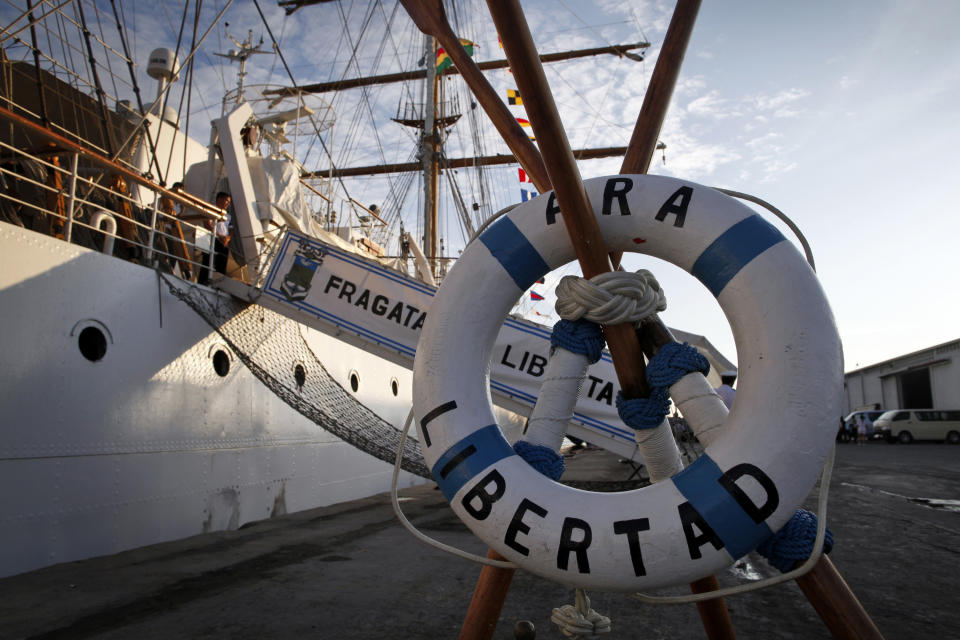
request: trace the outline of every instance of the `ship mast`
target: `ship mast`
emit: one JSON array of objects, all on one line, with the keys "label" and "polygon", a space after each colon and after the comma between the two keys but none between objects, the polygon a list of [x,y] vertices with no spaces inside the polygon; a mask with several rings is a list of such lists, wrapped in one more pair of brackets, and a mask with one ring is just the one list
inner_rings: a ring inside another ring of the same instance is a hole
[{"label": "ship mast", "polygon": [[438,254],[438,213],[439,179],[437,113],[439,82],[439,77],[436,71],[436,40],[430,36],[425,36],[425,61],[427,70],[426,95],[421,143],[421,155],[424,189],[424,205],[423,220],[425,253],[434,279],[438,276],[437,262]]}]

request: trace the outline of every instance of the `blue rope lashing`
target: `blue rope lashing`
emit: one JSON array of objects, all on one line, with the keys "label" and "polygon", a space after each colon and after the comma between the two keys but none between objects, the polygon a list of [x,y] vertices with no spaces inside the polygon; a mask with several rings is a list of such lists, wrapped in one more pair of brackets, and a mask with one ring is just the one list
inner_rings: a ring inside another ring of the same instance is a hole
[{"label": "blue rope lashing", "polygon": [[551,344],[565,349],[570,352],[586,355],[591,364],[598,362],[601,357],[605,342],[600,325],[584,319],[573,321],[561,319],[554,325],[551,337]]},{"label": "blue rope lashing", "polygon": [[709,372],[709,361],[693,347],[686,343],[671,342],[662,346],[648,364],[646,371],[646,378],[652,388],[667,388],[676,383],[679,379],[688,374],[697,371],[705,375]]},{"label": "blue rope lashing", "polygon": [[651,389],[650,398],[623,398],[622,393],[618,392],[616,404],[621,419],[630,427],[639,430],[655,428],[661,424],[669,411],[670,404],[669,387],[687,374],[698,371],[706,375],[709,371],[709,361],[687,343],[678,343],[672,342],[662,346],[648,364],[646,370],[646,377]]},{"label": "blue rope lashing", "polygon": [[[757,547],[757,552],[768,560],[771,565],[784,573],[794,569],[798,562],[806,561],[813,551],[817,527],[817,516],[811,512],[799,508],[785,526]],[[827,528],[823,548],[824,553],[829,553],[833,546],[833,533]]]},{"label": "blue rope lashing", "polygon": [[662,423],[669,410],[670,404],[670,399],[668,391],[664,389],[654,389],[649,398],[624,398],[621,391],[617,393],[616,402],[618,413],[625,424],[634,429],[639,430],[656,428]]},{"label": "blue rope lashing", "polygon": [[562,456],[549,447],[520,440],[514,444],[514,451],[537,471],[546,476],[556,481],[561,477],[565,470],[565,463]]}]

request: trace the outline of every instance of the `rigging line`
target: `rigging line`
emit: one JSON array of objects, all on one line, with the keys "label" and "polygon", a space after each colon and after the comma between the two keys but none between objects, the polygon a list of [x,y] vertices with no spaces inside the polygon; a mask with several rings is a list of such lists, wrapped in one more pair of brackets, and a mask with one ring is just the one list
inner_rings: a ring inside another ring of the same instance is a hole
[{"label": "rigging line", "polygon": [[575,18],[607,45],[612,47],[612,43],[604,37],[590,25],[583,20],[564,0],[558,0],[559,3]]},{"label": "rigging line", "polygon": [[[232,4],[234,0],[227,0],[227,2],[217,15],[196,44],[195,48],[190,53],[181,66],[187,64],[194,56],[199,49],[203,42],[226,11]],[[133,138],[138,129],[143,125],[147,118],[146,112],[144,112],[130,134],[127,137],[121,145],[116,155],[111,155],[111,160],[115,161],[119,154]],[[162,92],[149,107],[151,111],[158,105],[163,96]],[[172,86],[172,82],[164,88],[163,92],[169,91]]]},{"label": "rigging line", "polygon": [[[92,36],[97,43],[104,47],[104,49],[114,54],[126,62],[130,62],[122,53],[107,43],[104,39],[97,37],[97,35],[91,31],[86,32]],[[73,24],[79,30],[86,30],[86,25],[77,22],[61,10],[56,10],[69,22]],[[95,4],[91,2],[93,4],[95,12],[98,10]],[[74,4],[79,5],[80,1]],[[50,0],[41,0],[47,2]]]},{"label": "rigging line", "polygon": [[[385,23],[386,35],[385,41],[388,38],[392,46],[395,59],[400,60],[400,51],[394,39],[394,34],[391,26],[394,20],[400,4],[398,1],[394,6],[393,12],[388,19],[381,4],[380,6]],[[407,83],[403,83],[403,90],[407,95],[408,99],[412,100],[412,94]]]},{"label": "rigging line", "polygon": [[45,91],[40,65],[39,56],[39,49],[37,45],[36,30],[32,23],[32,13],[33,5],[31,0],[27,0],[27,4],[30,14],[31,20],[30,33],[34,59],[35,73],[41,114],[41,121],[46,127],[49,121],[46,102]]},{"label": "rigging line", "polygon": [[[348,73],[351,62],[356,69],[358,74],[362,73],[357,57],[357,53],[361,42],[373,16],[373,9],[381,0],[377,0],[369,12],[364,19],[361,29],[355,44],[351,34],[346,16],[342,13],[342,7],[338,6],[344,26],[344,31],[348,41],[352,48],[351,56],[344,70],[344,74]],[[372,123],[376,120],[370,103],[369,94],[365,87],[362,92],[363,99]],[[381,157],[381,162],[385,163],[386,161],[383,151],[382,142],[375,126],[373,132],[376,145]],[[374,64],[378,63],[375,58]]]},{"label": "rigging line", "polygon": [[[117,78],[113,71],[109,53],[105,53],[103,57],[105,59],[108,72],[114,92],[114,98],[115,100],[119,98],[120,92],[117,86]],[[99,8],[94,3],[94,14],[96,18],[99,31],[100,31],[101,39],[105,39],[103,32],[103,27]]]},{"label": "rigging line", "polygon": [[[178,76],[181,70],[176,67],[176,63],[179,58],[182,41],[186,22],[186,18],[189,10],[189,0],[185,0],[182,15],[181,23],[174,52],[174,74]],[[171,171],[172,161],[176,143],[180,130],[177,124],[170,123],[173,130],[173,137],[170,143],[170,147],[165,167],[165,173],[169,177]],[[159,142],[161,129],[165,120],[165,114],[169,101],[170,93],[166,93],[160,111],[160,115],[157,136]],[[177,123],[182,115],[186,91],[181,90],[179,102],[177,110]],[[186,151],[187,145],[185,141],[184,146],[184,157],[186,157]],[[184,174],[186,170],[186,161],[184,161],[183,168]]]},{"label": "rigging line", "polygon": [[[599,105],[605,104],[606,99],[614,85],[612,82],[608,84],[604,99],[595,103],[587,99],[580,91],[577,86],[572,83],[566,78],[564,73],[558,72],[554,74],[558,78],[573,91],[576,96],[580,98],[581,104],[590,105],[597,104],[591,109],[584,109],[585,112],[593,115],[596,120],[601,120],[606,124],[610,126],[622,129],[629,129],[620,123],[613,122],[604,117],[600,109]],[[617,66],[621,65],[623,61],[622,58],[617,60]],[[590,129],[592,132],[593,124]]]},{"label": "rigging line", "polygon": [[[31,27],[43,20],[51,14],[57,11],[64,6],[75,0],[66,0],[36,18],[30,18],[26,25],[12,32],[8,31],[7,27],[2,28],[2,36],[0,36],[0,47],[6,41],[11,38],[15,38],[18,34]],[[7,24],[11,27],[25,17],[32,13],[33,8],[28,1],[28,9],[24,11],[15,19]],[[7,3],[12,7],[17,6],[10,2]],[[47,5],[47,2],[42,3]]]},{"label": "rigging line", "polygon": [[[285,14],[282,21],[280,36],[278,40],[278,46],[282,43],[285,35],[285,30],[288,23],[288,14]],[[275,72],[277,64],[277,57],[275,56],[272,62],[267,78],[267,82],[268,84],[272,81],[273,75]]]},{"label": "rigging line", "polygon": [[[127,65],[138,107],[146,119],[146,113],[143,108],[143,104],[133,64],[130,60],[128,47],[125,35],[116,6],[115,0],[110,0],[118,33],[124,53],[127,55],[128,64]],[[165,186],[164,173],[161,169],[155,143],[148,124],[143,130],[149,147],[152,163],[156,169],[159,186]],[[158,139],[163,126],[163,110],[160,111],[157,134]],[[122,152],[118,149],[117,156]],[[167,95],[165,91],[163,96]]]},{"label": "rigging line", "polygon": [[112,155],[115,144],[107,113],[107,107],[104,93],[96,66],[96,62],[89,36],[90,32],[87,26],[82,4],[82,2],[78,2],[75,6],[78,10],[81,23],[83,26],[83,34],[89,56],[89,61],[95,85],[100,108],[103,131],[108,152]]},{"label": "rigging line", "polygon": [[[187,68],[186,77],[187,88],[185,92],[187,96],[187,103],[185,127],[185,134],[189,135],[192,95],[192,86],[194,78],[194,60],[190,60]],[[195,12],[191,40],[191,50],[193,50],[196,39],[199,21],[200,12],[202,8],[202,0],[194,0]],[[185,178],[187,167],[187,145],[185,141],[183,152],[183,169]],[[185,0],[185,9],[187,4],[190,0]]]},{"label": "rigging line", "polygon": [[[280,58],[283,65],[291,82],[298,91],[298,100],[301,99],[297,84],[283,54],[263,13],[258,0],[254,0],[254,4],[269,35],[274,46],[274,48]],[[316,125],[314,124],[315,133],[320,140],[321,144],[329,159],[331,164],[331,168],[335,167],[333,157],[324,141],[320,137],[320,132],[316,130]],[[342,179],[338,176],[338,180],[345,192],[349,198],[349,193]]]},{"label": "rigging line", "polygon": [[[73,50],[65,45],[67,37],[64,17],[58,13],[53,18],[56,28],[56,37],[59,41],[62,59],[71,67],[67,75],[67,82],[73,89],[79,92],[81,91],[80,86],[79,77],[76,72],[77,66],[73,56]],[[85,122],[79,102],[70,100],[70,106],[77,123]],[[48,43],[52,29],[46,29],[48,36]],[[56,65],[53,69],[54,76],[56,74]],[[52,45],[49,51],[54,52]]]},{"label": "rigging line", "polygon": [[[136,18],[137,12],[134,6],[132,32],[133,36],[132,49],[134,52],[134,54],[136,57],[138,49],[136,23]],[[122,2],[120,6],[120,11],[122,22],[125,26],[127,24],[125,11]]]},{"label": "rigging line", "polygon": [[[338,6],[344,26],[344,30],[347,38],[353,49],[350,60],[345,68],[344,73],[348,71],[351,60],[358,73],[362,72],[358,63],[356,54],[372,19],[373,15],[373,9],[381,0],[377,0],[377,2],[365,18],[364,22],[355,44],[352,37],[346,17],[342,11],[342,7]],[[366,107],[371,122],[376,122],[376,118],[371,105],[370,94],[367,87],[364,87],[362,92],[363,102]],[[373,133],[382,163],[386,163],[386,160],[381,139],[378,130],[374,126]],[[388,184],[392,184],[394,178],[390,175],[387,179]],[[375,57],[374,64],[378,64],[378,60]]]}]

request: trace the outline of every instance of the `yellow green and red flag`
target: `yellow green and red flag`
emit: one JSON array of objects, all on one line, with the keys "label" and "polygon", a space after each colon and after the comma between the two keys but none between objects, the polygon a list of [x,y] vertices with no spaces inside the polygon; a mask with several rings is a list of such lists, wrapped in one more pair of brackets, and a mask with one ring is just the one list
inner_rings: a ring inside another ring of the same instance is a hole
[{"label": "yellow green and red flag", "polygon": [[[444,48],[441,47],[436,50],[436,73],[439,74],[445,70],[453,66],[453,62],[449,55]],[[459,41],[469,56],[473,56],[474,52],[475,43],[469,40],[460,37]]]}]

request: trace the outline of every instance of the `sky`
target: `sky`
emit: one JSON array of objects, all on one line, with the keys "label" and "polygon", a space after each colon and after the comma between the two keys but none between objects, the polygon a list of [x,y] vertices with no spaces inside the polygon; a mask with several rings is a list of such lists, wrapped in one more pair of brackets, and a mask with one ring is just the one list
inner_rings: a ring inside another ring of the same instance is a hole
[{"label": "sky", "polygon": [[[954,276],[960,264],[956,247],[960,232],[960,185],[953,157],[960,146],[957,107],[960,102],[960,1],[863,0],[790,2],[733,1],[702,4],[660,139],[667,149],[656,157],[651,172],[756,195],[789,215],[807,237],[842,340],[847,371],[958,338],[960,298]],[[523,3],[538,49],[545,52],[649,40],[644,63],[610,56],[546,65],[547,75],[573,148],[627,144],[672,13],[673,3],[656,0],[582,2],[578,0],[533,0]],[[259,2],[298,84],[417,67],[422,37],[410,26],[385,33],[382,25],[396,9],[395,3],[339,2],[304,8],[287,17],[273,2]],[[324,95],[339,115],[330,142],[338,166],[410,161],[413,135],[389,121],[402,101],[422,99],[405,84]],[[705,336],[735,363],[736,347],[722,311],[701,283],[674,266],[631,254],[624,266],[653,269],[666,293],[669,308],[661,315],[667,325]],[[218,115],[223,88],[234,86],[237,66],[211,54],[232,48],[222,24],[213,29],[197,55],[190,133],[206,141],[209,120]],[[175,45],[182,2],[161,2],[151,12],[126,1],[124,20],[135,60],[144,60],[153,47]],[[477,60],[501,58],[493,28],[482,2],[475,2],[450,14],[459,34],[478,43]],[[243,38],[249,28],[271,45],[252,0],[234,0],[224,15],[232,35]],[[492,210],[520,201],[515,166],[489,170],[496,185],[489,204]],[[279,56],[263,55],[248,62],[248,82],[290,83]],[[348,187],[358,200],[390,205],[381,183],[354,180]],[[539,291],[547,300],[522,307],[531,316],[549,322],[555,274]],[[580,163],[584,178],[618,173],[620,158]],[[459,124],[448,139],[450,157],[464,156],[471,141]],[[202,34],[226,0],[207,1],[198,23]],[[448,254],[454,255],[466,239],[462,231],[444,227]],[[506,71],[486,74],[501,95],[514,84]],[[369,43],[352,56],[343,25],[353,41],[363,32]],[[483,139],[486,153],[506,152],[506,147],[489,134]],[[310,168],[323,168],[315,140]],[[143,86],[153,87],[141,64],[137,70]],[[7,5],[0,8],[0,18],[20,12]],[[372,116],[377,126],[359,124],[360,116]],[[110,3],[97,0],[107,18]],[[789,229],[765,214],[790,238]]]}]

